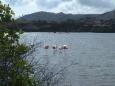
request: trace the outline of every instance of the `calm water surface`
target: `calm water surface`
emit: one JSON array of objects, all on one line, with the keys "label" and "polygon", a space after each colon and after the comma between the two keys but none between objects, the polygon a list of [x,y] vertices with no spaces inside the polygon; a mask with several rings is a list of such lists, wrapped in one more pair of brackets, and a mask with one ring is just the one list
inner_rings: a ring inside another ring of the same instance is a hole
[{"label": "calm water surface", "polygon": [[[51,47],[47,50],[45,50],[42,45],[42,47],[39,47],[35,53],[36,58],[38,58],[42,57],[42,60],[40,61],[47,60],[46,62],[47,62],[52,65],[59,64],[61,65],[59,66],[64,66],[68,65],[72,63],[78,63],[75,65],[73,65],[66,70],[66,84],[61,86],[115,86],[115,33],[42,33],[38,32],[36,33],[24,33],[21,38],[21,41],[25,43],[35,43],[42,42],[50,45],[51,46],[56,44],[59,46],[66,44],[67,44],[69,48],[68,50],[58,51],[60,50],[54,51]],[[47,58],[46,56],[47,54]]]}]

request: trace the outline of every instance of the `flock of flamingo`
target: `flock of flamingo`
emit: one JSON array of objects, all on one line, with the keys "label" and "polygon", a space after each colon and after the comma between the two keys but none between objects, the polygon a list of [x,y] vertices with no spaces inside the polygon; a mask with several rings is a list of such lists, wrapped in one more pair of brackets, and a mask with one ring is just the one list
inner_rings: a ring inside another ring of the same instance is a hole
[{"label": "flock of flamingo", "polygon": [[[68,45],[56,46],[58,45],[52,45],[52,47],[51,45],[52,49],[60,49],[58,50],[68,49]],[[49,49],[50,45],[46,44],[44,45],[44,49]]]}]

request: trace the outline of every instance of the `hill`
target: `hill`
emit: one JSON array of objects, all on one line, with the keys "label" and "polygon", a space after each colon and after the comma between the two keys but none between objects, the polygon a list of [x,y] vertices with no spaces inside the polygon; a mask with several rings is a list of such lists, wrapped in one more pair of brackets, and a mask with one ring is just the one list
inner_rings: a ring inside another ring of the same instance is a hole
[{"label": "hill", "polygon": [[24,16],[17,19],[17,20],[22,22],[23,20],[28,21],[45,21],[50,22],[54,21],[57,22],[61,22],[65,21],[69,19],[74,20],[79,20],[80,18],[89,17],[94,17],[98,15],[96,14],[92,15],[94,14],[64,14],[63,12],[57,13],[45,12],[41,11],[41,12],[34,13],[27,15]]},{"label": "hill", "polygon": [[107,12],[103,14],[65,14],[61,12],[62,13],[56,13],[46,12],[42,12],[44,11],[34,13],[27,15],[24,16],[17,19],[18,25],[19,27],[24,29],[26,31],[35,31],[56,32],[115,32],[114,28],[115,26],[115,10],[109,12]]}]

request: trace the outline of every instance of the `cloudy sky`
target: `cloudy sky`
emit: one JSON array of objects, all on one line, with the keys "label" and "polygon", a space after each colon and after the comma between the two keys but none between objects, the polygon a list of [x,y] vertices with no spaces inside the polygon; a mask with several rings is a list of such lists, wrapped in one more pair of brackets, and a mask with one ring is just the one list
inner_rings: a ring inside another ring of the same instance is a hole
[{"label": "cloudy sky", "polygon": [[16,14],[16,17],[22,16],[23,15],[32,13],[40,11],[55,12],[55,13],[62,12],[66,13],[81,14],[93,14],[98,13],[98,14],[102,13],[115,9],[115,0],[2,0],[3,3],[10,4],[10,5]]}]

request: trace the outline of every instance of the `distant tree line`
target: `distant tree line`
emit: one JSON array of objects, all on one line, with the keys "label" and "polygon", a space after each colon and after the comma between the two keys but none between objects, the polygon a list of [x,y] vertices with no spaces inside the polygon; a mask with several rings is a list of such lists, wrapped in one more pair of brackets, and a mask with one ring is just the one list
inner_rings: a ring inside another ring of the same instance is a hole
[{"label": "distant tree line", "polygon": [[115,24],[115,19],[105,20],[96,20],[95,18],[85,17],[87,18],[82,18],[76,21],[71,19],[69,19],[65,21],[61,22],[52,21],[50,22],[44,21],[38,20],[40,21],[33,21],[19,22],[18,25],[20,27],[24,29],[22,30],[29,32],[33,31],[37,32],[35,31],[44,32],[115,32],[115,28],[114,30]]}]

